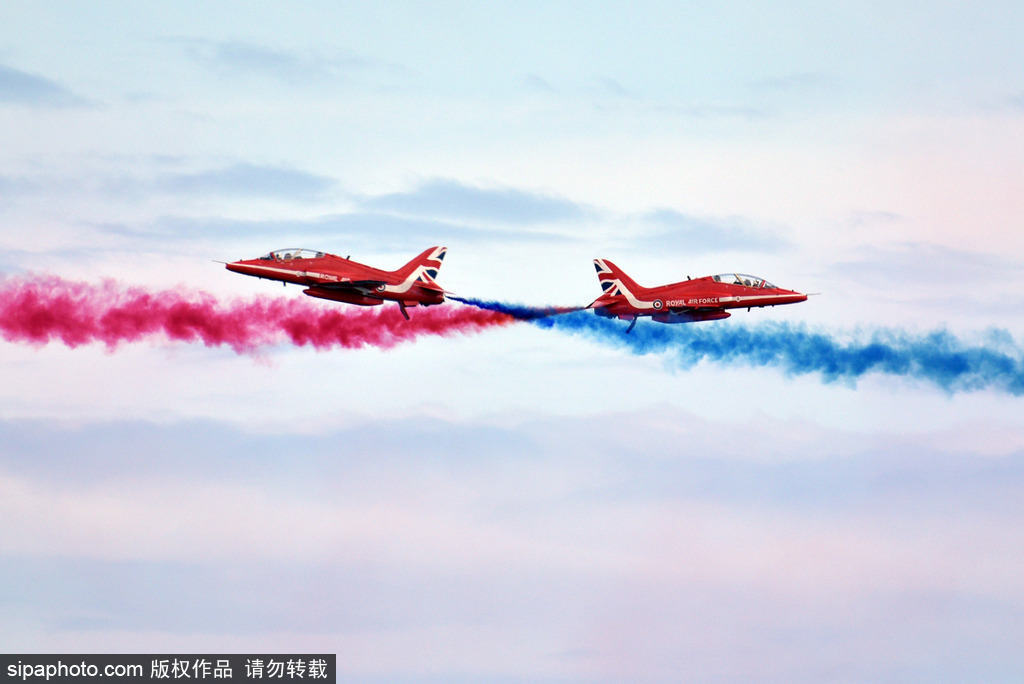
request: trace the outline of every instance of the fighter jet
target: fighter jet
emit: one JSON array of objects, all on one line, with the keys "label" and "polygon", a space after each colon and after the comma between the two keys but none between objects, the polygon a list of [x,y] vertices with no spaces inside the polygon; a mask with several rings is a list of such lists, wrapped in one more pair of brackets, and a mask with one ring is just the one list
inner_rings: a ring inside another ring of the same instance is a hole
[{"label": "fighter jet", "polygon": [[227,270],[252,276],[307,286],[302,292],[309,296],[363,306],[377,306],[388,300],[397,302],[404,317],[408,319],[407,307],[436,305],[443,303],[445,291],[435,281],[447,248],[434,246],[428,249],[399,269],[392,271],[385,271],[325,252],[298,248],[276,250],[256,259],[238,261],[226,264]]},{"label": "fighter jet", "polygon": [[655,321],[663,323],[688,323],[728,318],[731,314],[725,309],[773,306],[806,301],[807,295],[778,287],[759,277],[734,273],[707,276],[650,288],[640,286],[612,262],[595,258],[594,263],[603,292],[601,296],[587,307],[593,309],[597,315],[631,321],[626,333],[633,329],[639,317],[649,316]]}]

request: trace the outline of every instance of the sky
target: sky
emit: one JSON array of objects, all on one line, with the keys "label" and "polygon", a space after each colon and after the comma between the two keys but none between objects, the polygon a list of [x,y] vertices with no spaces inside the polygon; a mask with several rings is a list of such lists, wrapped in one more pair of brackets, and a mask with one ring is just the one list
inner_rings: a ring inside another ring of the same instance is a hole
[{"label": "sky", "polygon": [[[1024,77],[1024,5],[1008,2],[722,2],[38,3],[13,0],[0,6],[0,292],[38,283],[175,297],[350,310],[218,265],[285,247],[312,247],[392,270],[433,244],[449,247],[438,282],[461,297],[534,306],[583,306],[600,294],[591,259],[611,259],[644,286],[723,272],[750,273],[814,296],[799,305],[737,312],[728,320],[677,327],[642,320],[627,339],[623,323],[580,314],[378,346],[316,348],[282,339],[248,350],[155,334],[111,345],[0,337],[0,650],[7,652],[336,652],[340,682],[1003,682],[1024,679],[1024,499]],[[859,359],[882,350],[897,360],[866,366]]]}]

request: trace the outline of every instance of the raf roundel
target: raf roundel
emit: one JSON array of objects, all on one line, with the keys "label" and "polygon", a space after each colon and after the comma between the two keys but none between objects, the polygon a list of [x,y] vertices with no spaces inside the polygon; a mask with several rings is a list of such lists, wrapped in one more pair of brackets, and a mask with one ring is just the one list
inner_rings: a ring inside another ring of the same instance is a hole
[{"label": "raf roundel", "polygon": [[653,308],[656,310],[660,311],[663,307],[663,301],[660,299],[656,299],[653,303]]}]

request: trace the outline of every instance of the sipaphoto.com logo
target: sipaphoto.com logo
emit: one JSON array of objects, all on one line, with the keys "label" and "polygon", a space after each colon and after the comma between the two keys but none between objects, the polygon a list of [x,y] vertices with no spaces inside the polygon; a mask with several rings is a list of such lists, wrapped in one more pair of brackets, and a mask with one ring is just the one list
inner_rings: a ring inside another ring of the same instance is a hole
[{"label": "sipaphoto.com logo", "polygon": [[6,670],[6,677],[26,681],[40,679],[45,681],[69,679],[107,677],[115,678],[120,677],[139,678],[144,675],[144,669],[140,664],[107,663],[100,665],[88,663],[84,660],[77,662],[65,662],[61,660],[49,663],[29,663],[20,660],[16,663],[8,663]]}]

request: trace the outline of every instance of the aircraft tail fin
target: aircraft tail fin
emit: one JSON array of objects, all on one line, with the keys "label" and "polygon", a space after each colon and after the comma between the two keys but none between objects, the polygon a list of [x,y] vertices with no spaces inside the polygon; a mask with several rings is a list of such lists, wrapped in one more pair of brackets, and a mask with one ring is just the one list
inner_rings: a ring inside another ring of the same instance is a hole
[{"label": "aircraft tail fin", "polygon": [[435,281],[447,251],[446,247],[435,246],[427,249],[394,273],[400,280],[404,281],[411,277],[415,280],[416,284],[429,289],[434,289],[443,292],[443,288]]},{"label": "aircraft tail fin", "polygon": [[625,295],[629,294],[636,295],[640,294],[646,289],[638,284],[623,271],[612,262],[604,259],[594,259],[594,264],[603,293],[600,299],[608,298],[618,295]]}]

